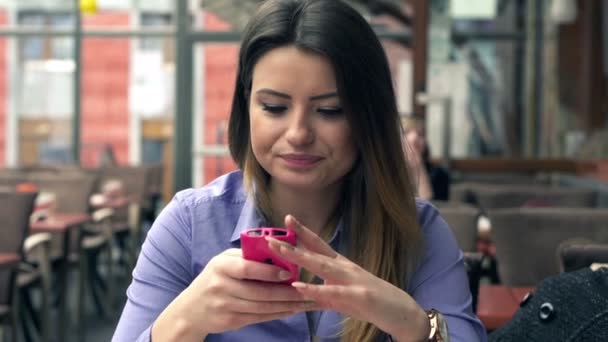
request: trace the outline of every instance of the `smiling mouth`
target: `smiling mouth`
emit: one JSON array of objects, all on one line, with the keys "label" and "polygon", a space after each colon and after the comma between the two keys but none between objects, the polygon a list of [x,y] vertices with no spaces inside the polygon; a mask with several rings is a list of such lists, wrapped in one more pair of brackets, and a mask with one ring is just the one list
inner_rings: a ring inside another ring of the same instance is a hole
[{"label": "smiling mouth", "polygon": [[313,155],[297,154],[286,154],[284,155],[280,155],[280,158],[284,160],[288,165],[298,167],[303,167],[312,166],[324,159],[324,158],[317,156]]}]

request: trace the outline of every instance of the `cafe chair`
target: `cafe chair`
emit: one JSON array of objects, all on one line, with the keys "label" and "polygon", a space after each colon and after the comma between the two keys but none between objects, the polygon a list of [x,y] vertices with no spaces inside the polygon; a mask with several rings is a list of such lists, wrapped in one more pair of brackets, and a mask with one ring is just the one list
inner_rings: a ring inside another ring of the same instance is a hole
[{"label": "cafe chair", "polygon": [[[98,274],[98,257],[102,251],[109,255],[111,254],[111,246],[107,231],[103,226],[108,224],[105,215],[103,222],[95,222],[94,218],[100,216],[92,214],[93,222],[82,226],[76,233],[70,236],[70,248],[67,262],[72,265],[76,265],[79,271],[79,285],[82,289],[81,293],[85,292],[87,287],[92,295],[99,313],[107,313],[108,303],[107,299],[101,300],[98,295],[96,280],[101,278]],[[87,213],[91,212],[89,200],[95,189],[98,180],[97,175],[83,172],[79,174],[73,172],[68,174],[53,174],[39,175],[32,179],[42,191],[54,194],[57,203],[54,210],[59,213]],[[62,237],[54,236],[54,251],[52,255],[56,258],[63,253]],[[84,298],[82,294],[78,299],[76,318],[81,321],[84,306]],[[112,279],[107,282],[112,284]],[[111,256],[107,258],[111,261]]]},{"label": "cafe chair", "polygon": [[115,215],[113,225],[114,232],[120,252],[120,262],[126,272],[124,273],[130,273],[135,264],[143,236],[141,227],[142,209],[147,202],[147,195],[150,193],[147,187],[150,183],[151,172],[146,167],[140,166],[136,167],[126,166],[114,166],[99,169],[100,179],[98,192],[104,194],[104,185],[114,182],[119,182],[122,186],[120,195],[125,196],[129,198],[129,205],[121,208],[115,208]]},{"label": "cafe chair", "polygon": [[7,191],[14,190],[15,186],[25,181],[26,179],[24,176],[13,172],[8,172],[4,171],[6,172],[0,172],[0,187],[7,189],[5,190]]},{"label": "cafe chair", "polygon": [[18,330],[19,316],[19,308],[18,297],[16,294],[16,278],[20,261],[23,260],[23,249],[24,241],[28,233],[29,229],[30,216],[33,210],[36,193],[32,192],[23,193],[2,191],[0,194],[0,217],[2,217],[0,225],[2,232],[2,239],[0,239],[0,252],[4,256],[0,266],[0,322],[4,325],[10,326],[12,340],[16,341],[20,335]]},{"label": "cafe chair", "polygon": [[157,209],[161,201],[162,203],[163,179],[163,164],[152,164],[150,165],[145,165],[144,167],[146,171],[146,193],[141,208],[142,216],[142,220],[152,223],[156,219]]},{"label": "cafe chair", "polygon": [[485,256],[479,252],[464,252],[464,261],[465,269],[467,273],[467,277],[469,282],[469,288],[471,293],[472,299],[472,304],[473,312],[477,312],[477,305],[479,297],[479,291],[481,279],[484,274],[483,265],[484,260]]},{"label": "cafe chair", "polygon": [[484,213],[490,210],[511,208],[528,207],[558,207],[581,208],[593,208],[597,206],[598,195],[597,191],[590,189],[563,187],[557,187],[545,185],[494,184],[472,183],[456,185],[454,191],[456,193],[455,197],[459,198],[463,201],[479,207]]},{"label": "cafe chair", "polygon": [[[112,222],[114,214],[114,210],[110,208],[103,208],[97,210],[92,213],[91,218],[92,222],[84,226],[84,232],[85,236],[82,243],[83,247],[86,253],[81,263],[80,269],[83,279],[88,279],[91,294],[98,312],[108,318],[112,316],[114,312],[115,296],[116,291],[115,284],[115,267],[112,252],[116,247],[114,243],[113,235]],[[105,253],[105,263],[100,256],[101,253]],[[101,266],[105,269],[104,276],[100,270]]]},{"label": "cafe chair", "polygon": [[[601,244],[585,239],[575,239],[562,242],[558,247],[557,251],[558,261],[562,272],[569,272],[590,266],[595,263],[608,263],[608,243]],[[608,224],[606,228],[608,230]]]},{"label": "cafe chair", "polygon": [[454,234],[460,248],[466,252],[476,252],[477,232],[477,224],[480,214],[479,208],[464,203],[441,201],[432,201],[432,203],[438,210],[442,218],[448,223]]},{"label": "cafe chair", "polygon": [[608,209],[570,208],[525,208],[503,209],[489,212],[489,216],[492,222],[491,238],[495,245],[499,277],[503,284],[510,286],[535,286],[542,280],[549,276],[559,274],[560,270],[555,258],[556,249],[564,241],[575,238],[589,239],[598,243],[608,243]]},{"label": "cafe chair", "polygon": [[454,234],[459,246],[464,251],[464,261],[469,283],[472,299],[473,310],[476,311],[480,280],[487,272],[483,266],[493,264],[488,260],[489,256],[476,251],[476,246],[478,235],[478,222],[480,215],[480,210],[473,206],[462,202],[444,201],[435,201],[431,203],[439,210],[440,214],[452,230]]},{"label": "cafe chair", "polygon": [[[32,322],[41,340],[46,341],[50,341],[50,314],[51,284],[52,280],[50,256],[51,240],[51,235],[47,233],[37,233],[27,237],[24,243],[23,249],[24,255],[35,255],[36,263],[32,265],[24,260],[20,263],[17,278],[17,284],[22,302],[22,309],[21,314],[23,325],[23,330],[26,341],[31,341],[36,340],[28,326],[28,322]],[[37,310],[31,298],[31,292],[37,290],[40,292],[40,308]]]}]

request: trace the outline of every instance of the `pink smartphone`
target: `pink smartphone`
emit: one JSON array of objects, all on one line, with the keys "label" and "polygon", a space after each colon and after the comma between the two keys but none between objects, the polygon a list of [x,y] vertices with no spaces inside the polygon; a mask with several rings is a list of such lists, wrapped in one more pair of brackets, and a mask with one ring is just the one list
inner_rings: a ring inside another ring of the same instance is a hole
[{"label": "pink smartphone", "polygon": [[297,265],[284,260],[271,251],[265,238],[267,235],[279,240],[287,242],[295,246],[297,242],[297,236],[293,230],[286,228],[262,227],[249,229],[241,233],[241,247],[244,259],[261,262],[278,266],[289,271],[293,277],[282,283],[289,284],[297,280],[298,273],[298,269]]}]

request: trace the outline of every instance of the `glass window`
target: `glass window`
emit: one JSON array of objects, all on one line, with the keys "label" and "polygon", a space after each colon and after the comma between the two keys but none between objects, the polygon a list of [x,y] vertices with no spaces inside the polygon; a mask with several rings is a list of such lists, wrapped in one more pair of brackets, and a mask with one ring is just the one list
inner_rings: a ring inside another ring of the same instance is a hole
[{"label": "glass window", "polygon": [[[65,59],[72,59],[73,51],[73,39],[70,37],[42,37],[28,36],[20,39],[20,51],[21,59],[26,60]],[[24,28],[41,29],[65,29],[73,27],[74,23],[74,17],[72,13],[66,12],[51,12],[45,11],[23,10],[18,13],[17,17],[19,26]]]},{"label": "glass window", "polygon": [[432,0],[430,8],[429,46],[427,92],[436,100],[427,104],[427,130],[430,149],[434,157],[443,157],[446,152],[453,158],[510,155],[519,144],[516,112],[522,112],[517,103],[521,98],[521,92],[522,69],[517,67],[518,56],[516,36],[506,37],[483,37],[483,34],[498,32],[512,33],[516,31],[516,1],[490,1],[479,8],[472,8],[469,2],[459,1],[458,6],[445,0]]},{"label": "glass window", "polygon": [[193,122],[195,126],[194,131],[195,140],[194,148],[197,152],[194,164],[194,169],[195,186],[206,184],[215,178],[236,168],[229,154],[227,145],[228,143],[227,128],[236,76],[238,55],[238,43],[199,43],[195,46],[194,65],[194,87],[193,91],[194,103]]}]

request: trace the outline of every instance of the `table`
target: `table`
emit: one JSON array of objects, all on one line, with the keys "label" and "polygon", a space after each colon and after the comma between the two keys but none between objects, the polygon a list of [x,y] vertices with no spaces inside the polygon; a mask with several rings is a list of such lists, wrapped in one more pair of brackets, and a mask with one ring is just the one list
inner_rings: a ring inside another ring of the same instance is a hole
[{"label": "table", "polygon": [[0,253],[0,268],[3,269],[14,267],[16,265],[18,265],[21,259],[18,253]]},{"label": "table", "polygon": [[31,223],[30,228],[31,233],[38,233],[42,232],[55,233],[65,233],[72,229],[90,221],[90,215],[86,213],[55,213],[45,219]]},{"label": "table", "polygon": [[[91,219],[90,215],[86,213],[54,213],[45,219],[31,223],[30,228],[30,233],[41,233],[43,232],[55,234],[63,234],[63,259],[60,265],[59,274],[59,318],[61,321],[58,325],[58,329],[59,341],[65,341],[67,324],[69,321],[66,316],[67,312],[67,291],[68,259],[71,248],[69,234],[72,229],[76,229],[78,235],[76,248],[80,254],[81,231],[79,229],[81,225],[90,221]],[[84,303],[84,280],[81,275],[78,288],[78,295],[80,299],[80,303]],[[82,312],[82,308],[78,308],[78,312],[77,317],[81,317]],[[43,334],[47,333],[49,327],[43,327]],[[83,324],[79,324],[79,330],[84,331]]]},{"label": "table", "polygon": [[514,315],[520,307],[520,303],[527,293],[534,291],[534,287],[510,287],[502,285],[492,285],[482,284],[479,289],[479,293],[477,311],[478,316],[485,326],[487,330],[491,331],[499,328],[508,322]]},{"label": "table", "polygon": [[118,209],[126,208],[135,201],[129,196],[119,196],[117,197],[105,198],[97,202],[92,203],[92,207],[95,209],[107,208]]}]

